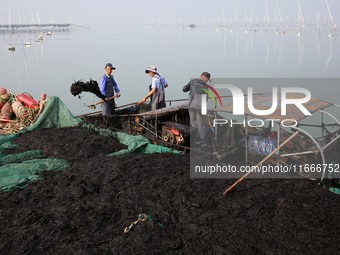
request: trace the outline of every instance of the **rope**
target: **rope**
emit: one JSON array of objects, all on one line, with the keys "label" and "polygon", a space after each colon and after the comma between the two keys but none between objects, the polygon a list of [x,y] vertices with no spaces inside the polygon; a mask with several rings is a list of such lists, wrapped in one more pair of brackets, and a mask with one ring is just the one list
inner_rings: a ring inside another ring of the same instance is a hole
[{"label": "rope", "polygon": [[129,226],[124,229],[124,233],[126,234],[127,233],[136,225],[140,222],[151,221],[152,221],[158,225],[159,227],[163,229],[164,228],[163,224],[159,223],[161,222],[156,221],[152,215],[140,214],[138,215],[138,219],[130,224]]}]

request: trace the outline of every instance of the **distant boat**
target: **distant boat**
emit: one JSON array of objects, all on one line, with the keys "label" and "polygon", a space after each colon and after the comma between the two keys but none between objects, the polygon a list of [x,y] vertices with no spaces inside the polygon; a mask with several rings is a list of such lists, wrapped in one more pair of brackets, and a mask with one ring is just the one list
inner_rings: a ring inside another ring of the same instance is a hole
[{"label": "distant boat", "polygon": [[335,35],[335,33],[329,33],[328,36],[329,38],[333,38]]},{"label": "distant boat", "polygon": [[36,43],[41,42],[43,41],[43,36],[42,35],[38,35],[40,36],[36,37],[35,42],[38,42]]},{"label": "distant boat", "polygon": [[31,42],[27,42],[29,41],[25,42],[25,46],[27,47],[31,46]]},{"label": "distant boat", "polygon": [[191,24],[187,27],[190,29],[195,28],[195,24]]},{"label": "distant boat", "polygon": [[10,2],[9,4],[9,23],[10,39],[11,43],[8,47],[8,50],[11,51],[15,51],[15,46],[12,45],[12,29],[10,23],[11,25],[11,18],[10,20],[11,15],[10,6]]},{"label": "distant boat", "polygon": [[50,32],[49,30],[47,33],[48,36],[51,36],[52,34],[51,30]]}]

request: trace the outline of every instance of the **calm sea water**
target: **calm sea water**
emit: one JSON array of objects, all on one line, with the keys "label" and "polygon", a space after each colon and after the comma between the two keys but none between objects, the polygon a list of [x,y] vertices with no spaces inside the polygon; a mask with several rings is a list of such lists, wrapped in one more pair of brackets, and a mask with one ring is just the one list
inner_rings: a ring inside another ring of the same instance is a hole
[{"label": "calm sea water", "polygon": [[[187,98],[187,94],[182,92],[182,88],[191,78],[199,76],[202,71],[211,72],[212,78],[245,77],[280,77],[293,78],[297,77],[320,78],[339,77],[340,65],[340,45],[337,36],[329,36],[329,29],[305,28],[300,35],[298,29],[285,28],[279,30],[269,29],[265,30],[257,29],[234,28],[198,27],[191,29],[182,27],[102,26],[101,27],[75,28],[65,32],[53,32],[52,36],[44,35],[44,41],[35,44],[35,33],[23,33],[12,35],[2,33],[0,40],[0,85],[15,93],[27,92],[37,99],[42,92],[59,97],[75,115],[93,112],[86,105],[95,103],[100,100],[88,92],[83,92],[80,98],[71,96],[70,87],[75,80],[99,80],[103,74],[105,64],[110,61],[117,69],[113,73],[123,95],[116,102],[119,106],[138,101],[147,93],[151,78],[143,72],[150,65],[157,65],[160,74],[164,76],[170,85],[166,92],[167,99]],[[312,96],[339,104],[340,86],[325,86],[317,83],[310,85]],[[12,42],[17,47],[15,52],[8,51],[7,46]],[[31,41],[32,45],[28,47],[23,46],[25,41]],[[268,90],[258,85],[257,91]]]}]

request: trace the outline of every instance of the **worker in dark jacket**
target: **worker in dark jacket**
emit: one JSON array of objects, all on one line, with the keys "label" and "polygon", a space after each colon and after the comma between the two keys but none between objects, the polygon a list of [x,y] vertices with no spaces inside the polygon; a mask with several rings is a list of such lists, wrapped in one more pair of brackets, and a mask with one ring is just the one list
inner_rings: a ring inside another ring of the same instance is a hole
[{"label": "worker in dark jacket", "polygon": [[[101,92],[105,97],[106,99],[111,97],[114,96],[114,92],[116,92],[116,96],[120,98],[120,91],[116,82],[112,74],[112,70],[115,70],[111,63],[109,63],[105,65],[105,73],[102,77],[100,81],[99,88]],[[107,116],[107,115],[111,115],[114,113],[115,107],[115,101],[114,99],[110,99],[103,103],[102,108],[102,115]]]},{"label": "worker in dark jacket", "polygon": [[206,136],[207,136],[206,131],[206,126],[201,113],[202,102],[202,98],[201,94],[206,94],[203,89],[204,89],[204,84],[211,80],[210,79],[211,74],[207,72],[203,72],[200,77],[201,78],[196,79],[192,79],[188,84],[183,87],[183,92],[189,92],[189,100],[188,98],[189,108],[190,122],[192,130],[193,131],[197,129],[199,138],[195,143],[198,144],[203,148],[208,147]]}]

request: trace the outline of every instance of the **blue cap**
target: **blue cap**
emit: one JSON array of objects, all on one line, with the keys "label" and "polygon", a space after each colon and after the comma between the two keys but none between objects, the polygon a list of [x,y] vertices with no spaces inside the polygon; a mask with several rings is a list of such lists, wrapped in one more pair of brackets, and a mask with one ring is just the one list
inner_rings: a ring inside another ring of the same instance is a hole
[{"label": "blue cap", "polygon": [[111,63],[107,63],[105,66],[105,70],[108,66],[109,67],[114,70],[117,68],[113,67]]}]

